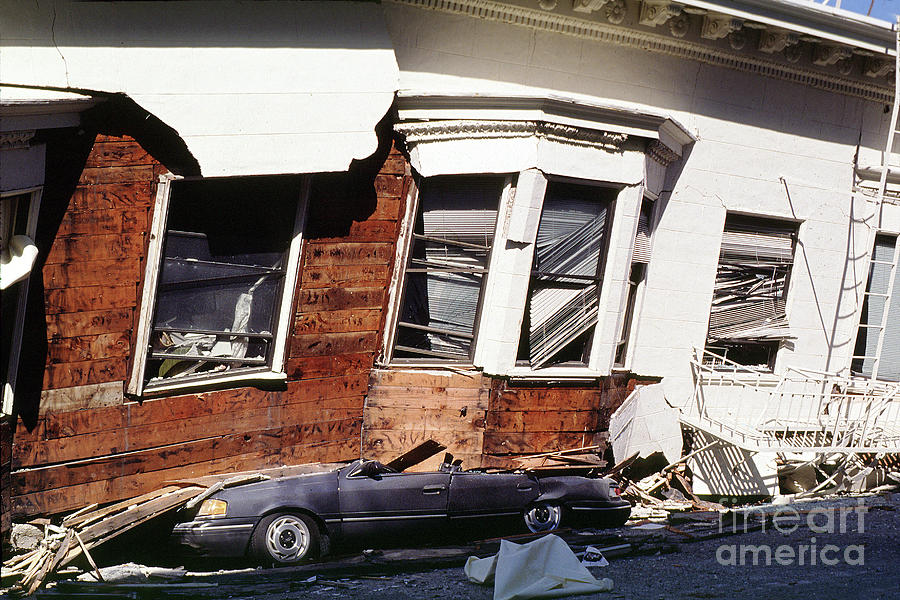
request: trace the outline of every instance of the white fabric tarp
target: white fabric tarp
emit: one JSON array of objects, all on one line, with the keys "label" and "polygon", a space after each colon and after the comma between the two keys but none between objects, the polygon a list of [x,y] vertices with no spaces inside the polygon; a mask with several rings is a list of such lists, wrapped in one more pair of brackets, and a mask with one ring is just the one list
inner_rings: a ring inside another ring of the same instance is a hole
[{"label": "white fabric tarp", "polygon": [[494,583],[493,600],[524,600],[530,598],[554,598],[572,595],[612,591],[613,581],[607,578],[598,580],[582,564],[566,543],[560,537],[550,534],[522,546],[502,539],[500,550],[496,555],[481,559],[470,556],[464,569],[469,580],[481,584]]}]

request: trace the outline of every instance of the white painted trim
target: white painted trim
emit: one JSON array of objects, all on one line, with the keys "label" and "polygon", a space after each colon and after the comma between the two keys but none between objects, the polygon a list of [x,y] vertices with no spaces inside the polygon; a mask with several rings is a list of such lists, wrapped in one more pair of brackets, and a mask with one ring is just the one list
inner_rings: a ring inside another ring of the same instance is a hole
[{"label": "white painted trim", "polygon": [[[7,369],[7,380],[0,391],[0,415],[8,415],[12,414],[14,402],[18,368],[21,352],[22,337],[24,332],[24,323],[31,275],[21,281],[18,293],[15,321],[11,336]],[[0,197],[6,197],[30,194],[28,215],[24,233],[33,240],[35,238],[41,202],[43,186],[34,186],[26,188],[1,192]]]},{"label": "white painted trim", "polygon": [[133,359],[131,375],[125,391],[131,395],[142,395],[144,386],[143,379],[152,321],[155,310],[156,293],[162,257],[162,250],[165,234],[171,188],[171,183],[178,177],[172,174],[161,175],[158,184],[152,222],[150,227],[148,253],[145,270],[140,308],[134,343],[132,347]]},{"label": "white painted trim", "polygon": [[401,306],[403,289],[407,264],[412,241],[418,205],[418,181],[413,177],[407,194],[405,212],[401,224],[397,242],[393,273],[388,292],[387,312],[385,320],[385,333],[381,350],[381,364],[389,364],[392,359],[394,342]]},{"label": "white painted trim", "polygon": [[282,302],[278,318],[271,369],[275,373],[283,372],[288,348],[287,341],[294,318],[292,311],[299,274],[303,246],[305,241],[303,236],[308,210],[309,191],[312,177],[303,176],[294,227],[294,235],[290,244],[285,276],[283,283]]},{"label": "white painted trim", "polygon": [[237,383],[248,385],[257,382],[283,382],[287,380],[287,375],[283,372],[274,372],[267,367],[263,367],[258,371],[252,371],[229,374],[225,374],[214,378],[210,377],[189,381],[165,380],[165,383],[156,384],[142,392],[143,396],[148,397],[165,395],[171,392],[183,392],[187,391],[215,389],[220,387],[224,384]]}]

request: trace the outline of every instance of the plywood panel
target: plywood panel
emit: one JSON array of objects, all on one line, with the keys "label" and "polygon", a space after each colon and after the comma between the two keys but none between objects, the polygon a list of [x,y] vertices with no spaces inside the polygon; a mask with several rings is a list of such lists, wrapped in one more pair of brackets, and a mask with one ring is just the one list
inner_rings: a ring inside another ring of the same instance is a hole
[{"label": "plywood panel", "polygon": [[125,207],[135,208],[148,206],[155,193],[156,183],[151,181],[108,184],[100,186],[79,186],[75,191],[70,201],[70,209],[74,211],[98,211],[118,209]]},{"label": "plywood panel", "polygon": [[68,338],[60,338],[52,340],[48,349],[48,362],[53,363],[67,363],[97,360],[111,358],[118,358],[126,361],[130,355],[131,345],[130,332],[123,332],[95,335],[80,336]]},{"label": "plywood panel", "polygon": [[144,240],[144,235],[136,232],[126,234],[110,234],[86,236],[66,237],[59,238],[55,241],[47,258],[46,264],[67,263],[109,259],[133,259],[137,262],[143,250]]},{"label": "plywood panel", "polygon": [[126,362],[118,358],[75,363],[53,364],[47,365],[43,381],[44,389],[55,389],[118,381],[122,381],[126,376],[127,367]]},{"label": "plywood panel", "polygon": [[385,285],[390,279],[390,268],[387,264],[379,265],[370,265],[329,266],[314,266],[305,267],[301,276],[301,286],[305,289],[342,286],[353,287],[373,287],[377,285]]},{"label": "plywood panel", "polygon": [[288,360],[286,370],[288,378],[293,380],[333,376],[339,374],[367,374],[371,368],[374,360],[374,352],[341,355],[333,355],[292,358]]},{"label": "plywood panel", "polygon": [[26,493],[87,483],[96,480],[98,472],[121,477],[161,470],[189,464],[210,461],[248,453],[273,453],[284,447],[325,442],[335,439],[346,439],[358,435],[362,416],[343,418],[343,411],[332,411],[323,421],[252,431],[246,431],[186,441],[134,452],[105,456],[52,467],[16,471],[12,475],[13,486],[21,493]]},{"label": "plywood panel", "polygon": [[110,333],[131,331],[132,327],[133,311],[129,309],[114,309],[108,310],[47,315],[47,333],[50,340],[55,337],[68,338],[86,335],[97,335]]},{"label": "plywood panel", "polygon": [[135,283],[140,280],[140,258],[114,258],[101,260],[80,261],[46,265],[43,270],[45,289],[71,288],[100,285],[113,281],[119,284]]}]

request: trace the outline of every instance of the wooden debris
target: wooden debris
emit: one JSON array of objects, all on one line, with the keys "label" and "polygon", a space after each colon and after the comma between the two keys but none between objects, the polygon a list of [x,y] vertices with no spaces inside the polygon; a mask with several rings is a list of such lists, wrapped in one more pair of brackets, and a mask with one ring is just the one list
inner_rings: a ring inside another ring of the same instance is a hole
[{"label": "wooden debris", "polygon": [[27,596],[34,593],[41,585],[48,575],[70,563],[83,553],[99,576],[99,572],[89,553],[89,549],[103,543],[144,522],[183,504],[187,500],[199,494],[204,488],[197,486],[169,486],[157,491],[99,509],[89,510],[82,509],[64,518],[62,527],[47,523],[45,527],[46,535],[37,548],[27,553],[13,557],[3,563],[2,577],[16,579],[16,589]]},{"label": "wooden debris", "polygon": [[386,466],[398,472],[402,472],[407,469],[420,463],[440,452],[446,450],[446,446],[434,440],[427,440],[414,448],[391,461]]}]

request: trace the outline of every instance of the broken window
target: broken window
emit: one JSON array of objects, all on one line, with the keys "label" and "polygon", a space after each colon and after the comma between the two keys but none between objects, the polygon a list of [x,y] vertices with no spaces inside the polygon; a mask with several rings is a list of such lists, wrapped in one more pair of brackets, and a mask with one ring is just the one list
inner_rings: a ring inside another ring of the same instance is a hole
[{"label": "broken window", "polygon": [[165,227],[143,379],[148,389],[174,382],[194,381],[255,369],[271,370],[275,359],[279,323],[284,304],[290,303],[296,257],[299,250],[298,209],[301,197],[301,178],[283,176],[279,177],[174,181],[170,184]]},{"label": "broken window", "polygon": [[633,246],[632,261],[628,283],[625,311],[621,333],[617,342],[614,366],[619,367],[624,367],[630,338],[635,317],[635,307],[639,290],[646,277],[647,267],[650,260],[651,246],[650,220],[654,203],[650,200],[644,200],[639,216],[638,225]]},{"label": "broken window", "polygon": [[442,176],[424,180],[419,193],[417,214],[405,276],[402,305],[398,322],[393,355],[395,359],[470,360],[474,349],[475,325],[495,232],[499,202],[505,181],[503,177],[477,176]]},{"label": "broken window", "polygon": [[617,192],[612,189],[551,180],[548,185],[539,222],[527,302],[519,346],[518,359],[527,362],[534,369],[565,363],[587,365],[595,326],[598,320],[598,306],[602,276],[602,259],[605,249],[612,205]]},{"label": "broken window", "polygon": [[796,225],[766,219],[729,215],[725,221],[708,330],[707,349],[723,352],[729,360],[746,365],[771,367],[781,342],[791,337],[786,314],[786,293],[793,260]]},{"label": "broken window", "polygon": [[851,367],[853,373],[867,377],[900,382],[900,279],[893,274],[896,269],[895,255],[897,237],[879,234],[875,240],[869,270],[868,279]]}]

